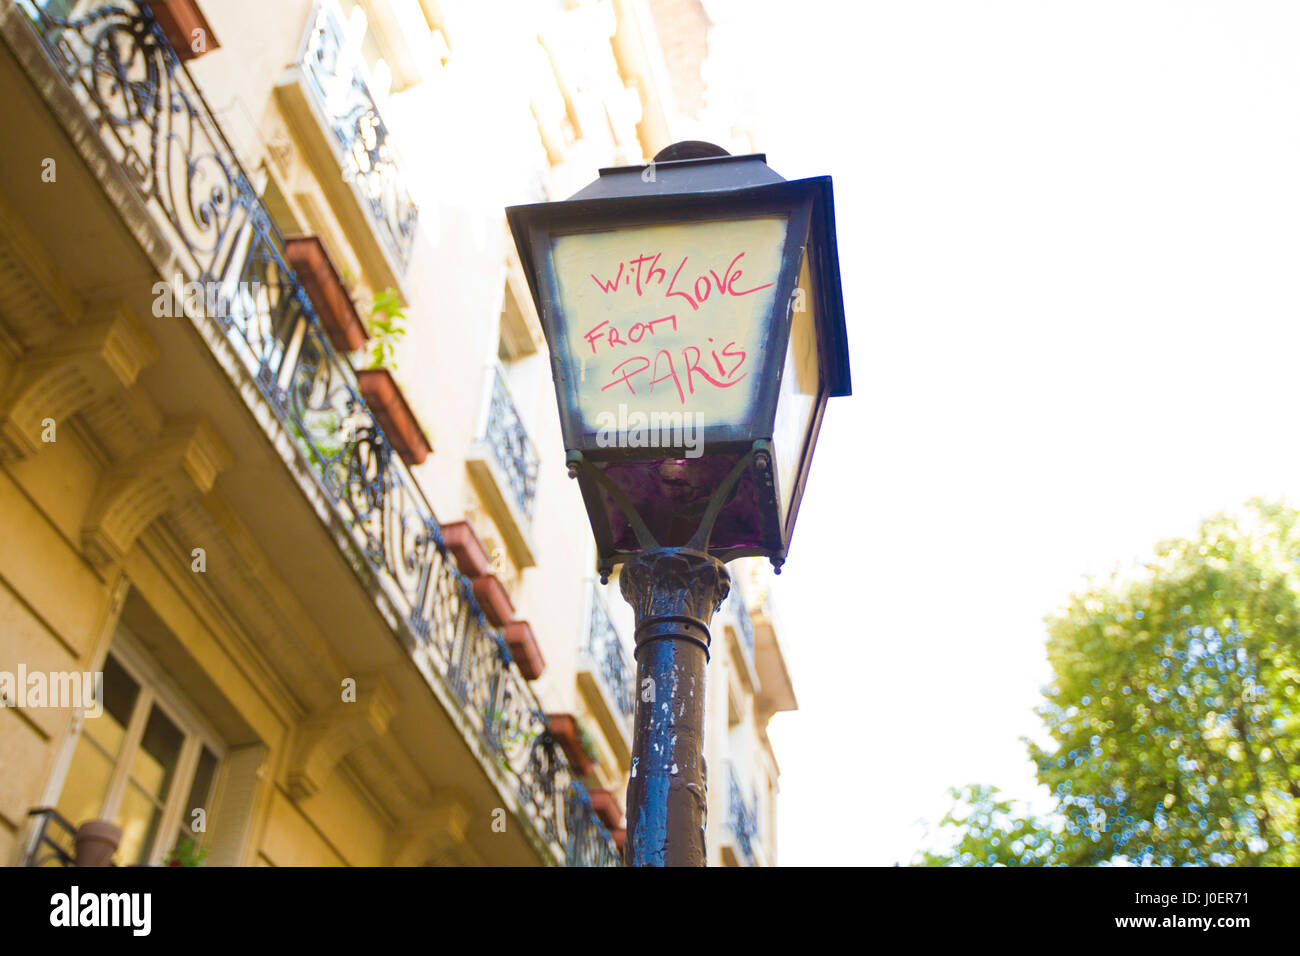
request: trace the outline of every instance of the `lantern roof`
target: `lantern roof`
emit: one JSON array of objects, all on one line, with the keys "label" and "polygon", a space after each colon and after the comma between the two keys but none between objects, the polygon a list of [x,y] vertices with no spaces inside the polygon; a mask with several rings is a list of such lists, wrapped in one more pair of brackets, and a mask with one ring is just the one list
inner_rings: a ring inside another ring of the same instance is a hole
[{"label": "lantern roof", "polygon": [[[766,164],[765,154],[757,153],[733,156],[729,155],[669,160],[655,160],[648,164],[600,168],[599,178],[572,196],[569,201],[599,199],[734,191],[787,181]],[[653,178],[645,178],[648,170],[653,170]]]}]

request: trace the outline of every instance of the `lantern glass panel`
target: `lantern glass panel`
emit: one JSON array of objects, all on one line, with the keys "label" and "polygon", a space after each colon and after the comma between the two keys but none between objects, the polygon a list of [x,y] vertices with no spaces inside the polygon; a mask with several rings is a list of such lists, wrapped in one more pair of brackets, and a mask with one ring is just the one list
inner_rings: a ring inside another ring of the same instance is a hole
[{"label": "lantern glass panel", "polygon": [[805,444],[817,411],[820,386],[820,365],[814,318],[817,302],[806,251],[801,264],[797,287],[791,298],[790,313],[790,334],[782,374],[773,435],[773,452],[776,460],[782,523],[787,520]]},{"label": "lantern glass panel", "polygon": [[787,216],[767,215],[741,219],[633,226],[607,231],[570,233],[552,238],[551,258],[564,320],[563,345],[571,361],[567,381],[585,433],[647,429],[650,447],[664,445],[663,437],[688,412],[688,427],[749,426],[753,415],[787,232]]}]

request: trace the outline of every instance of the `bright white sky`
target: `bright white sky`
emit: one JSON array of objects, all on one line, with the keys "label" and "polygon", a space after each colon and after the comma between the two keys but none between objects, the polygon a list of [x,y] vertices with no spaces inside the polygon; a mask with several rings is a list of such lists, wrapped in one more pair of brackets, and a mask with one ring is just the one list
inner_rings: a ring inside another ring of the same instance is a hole
[{"label": "bright white sky", "polygon": [[780,596],[801,711],[773,719],[770,732],[782,764],[781,863],[906,864],[921,839],[914,821],[943,815],[947,786],[986,781],[1046,808],[1019,737],[1042,733],[1032,710],[1047,679],[1042,620],[1090,572],[1103,572],[1253,495],[1295,494],[1300,476],[1300,72],[1300,4],[1257,0],[985,0],[763,3],[714,0],[714,87],[749,92],[713,108],[748,113],[771,165],[787,177],[833,174],[855,393],[829,409]]}]

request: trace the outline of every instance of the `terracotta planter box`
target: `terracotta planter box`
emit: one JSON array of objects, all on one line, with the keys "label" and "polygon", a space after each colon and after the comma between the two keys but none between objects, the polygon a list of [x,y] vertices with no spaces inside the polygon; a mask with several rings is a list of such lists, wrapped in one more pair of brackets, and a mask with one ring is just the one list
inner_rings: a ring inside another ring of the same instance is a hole
[{"label": "terracotta planter box", "polygon": [[290,236],[285,239],[285,257],[304,289],[334,348],[347,354],[363,347],[368,337],[364,324],[321,239],[316,236]]},{"label": "terracotta planter box", "polygon": [[527,680],[534,680],[540,677],[545,668],[545,663],[530,626],[526,621],[512,621],[505,626],[505,638],[508,644],[513,658],[520,671]]},{"label": "terracotta planter box", "polygon": [[92,820],[79,825],[75,835],[75,865],[79,867],[107,867],[112,865],[112,858],[122,838],[123,832],[121,828],[105,820]]},{"label": "terracotta planter box", "polygon": [[[220,46],[202,12],[197,0],[146,0],[147,5],[180,60],[185,61],[195,59]],[[196,44],[196,29],[201,31],[201,44]]]},{"label": "terracotta planter box", "polygon": [[361,371],[357,373],[358,382],[363,396],[388,439],[401,457],[408,465],[417,465],[423,462],[431,452],[430,444],[409,406],[387,369]]},{"label": "terracotta planter box", "polygon": [[599,818],[612,833],[623,826],[624,816],[613,795],[608,789],[591,789],[588,794],[593,808]]},{"label": "terracotta planter box", "polygon": [[487,574],[489,566],[489,557],[485,548],[468,521],[461,521],[443,525],[441,529],[443,541],[455,559],[460,572],[470,578],[474,578]]},{"label": "terracotta planter box", "polygon": [[474,578],[471,583],[472,589],[475,599],[491,624],[502,628],[514,619],[514,608],[505,587],[495,575],[489,574]]},{"label": "terracotta planter box", "polygon": [[549,733],[564,752],[575,772],[580,776],[585,776],[591,773],[594,768],[594,762],[583,748],[576,718],[570,714],[547,714]]}]

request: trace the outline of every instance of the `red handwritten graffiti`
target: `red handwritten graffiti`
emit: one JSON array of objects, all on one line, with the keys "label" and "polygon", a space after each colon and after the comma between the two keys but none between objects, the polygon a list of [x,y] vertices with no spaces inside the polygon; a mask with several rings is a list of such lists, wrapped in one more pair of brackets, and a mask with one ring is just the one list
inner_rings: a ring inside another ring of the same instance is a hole
[{"label": "red handwritten graffiti", "polygon": [[[621,384],[625,385],[632,396],[638,395],[637,384],[645,385],[645,394],[654,394],[656,385],[671,381],[681,404],[685,405],[687,396],[697,394],[697,375],[702,382],[720,389],[730,388],[744,379],[749,372],[739,373],[747,358],[747,353],[732,340],[722,347],[721,353],[715,348],[709,350],[718,373],[716,377],[701,367],[702,349],[692,344],[679,349],[682,365],[680,374],[672,353],[666,349],[659,349],[652,358],[645,354],[633,356],[615,365],[611,371],[611,381],[602,387],[602,392]],[[647,372],[651,373],[648,382],[638,383],[638,377]],[[723,362],[724,358],[734,360],[729,366]]]},{"label": "red handwritten graffiti", "polygon": [[657,326],[670,322],[673,331],[677,331],[677,318],[675,314],[645,322],[636,322],[627,329],[627,340],[623,339],[617,327],[606,321],[602,321],[583,336],[590,346],[593,354],[597,354],[597,342],[603,339],[609,348],[638,343],[647,335],[653,335]]},{"label": "red handwritten graffiti", "polygon": [[664,298],[682,298],[695,312],[714,293],[739,297],[751,294],[775,285],[771,282],[747,288],[736,288],[745,271],[737,266],[746,253],[741,251],[729,263],[721,276],[712,268],[697,274],[692,283],[689,272],[680,289],[677,284],[689,260],[689,256],[683,256],[670,280],[665,269],[659,265],[663,253],[643,254],[626,262],[620,262],[613,278],[602,280],[593,273],[589,275],[605,295],[635,287],[636,296],[641,297],[654,288],[662,288],[667,281]]},{"label": "red handwritten graffiti", "polygon": [[[718,348],[711,336],[704,343],[665,347],[632,355],[613,366],[602,392],[622,385],[633,396],[671,388],[683,405],[701,388],[729,389],[747,377],[747,353],[733,340]],[[684,301],[696,314],[706,302],[723,296],[743,297],[773,286],[774,281],[748,287],[744,286],[742,262],[747,253],[742,251],[731,258],[720,276],[716,268],[689,268],[690,256],[681,256],[670,276],[662,252],[644,253],[618,263],[616,270],[603,279],[591,272],[590,276],[604,295],[622,294]],[[679,332],[679,316],[691,317],[678,306],[676,312],[622,326],[606,319],[591,327],[582,336],[593,355],[624,349],[635,352],[637,344],[651,345],[656,336]]]}]

